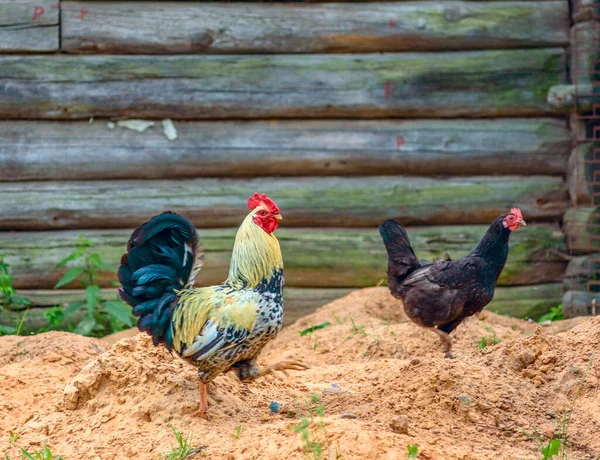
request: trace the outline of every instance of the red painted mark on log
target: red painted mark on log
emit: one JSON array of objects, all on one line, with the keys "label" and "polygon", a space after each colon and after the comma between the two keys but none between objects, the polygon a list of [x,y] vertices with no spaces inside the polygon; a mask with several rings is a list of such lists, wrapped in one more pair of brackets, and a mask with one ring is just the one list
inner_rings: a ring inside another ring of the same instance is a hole
[{"label": "red painted mark on log", "polygon": [[82,20],[88,15],[89,11],[87,8],[81,8],[80,11],[80,20]]},{"label": "red painted mark on log", "polygon": [[384,93],[385,101],[387,102],[391,96],[396,86],[395,82],[389,80],[385,82],[385,86]]},{"label": "red painted mark on log", "polygon": [[44,7],[40,6],[35,6],[34,9],[33,18],[32,16],[32,21],[34,21],[40,17],[44,15]]},{"label": "red painted mark on log", "polygon": [[397,136],[396,139],[396,145],[398,150],[400,150],[405,143],[406,142],[404,137],[402,136]]},{"label": "red painted mark on log", "polygon": [[395,19],[391,18],[389,20],[389,28],[390,30],[394,30],[396,26],[397,23]]}]

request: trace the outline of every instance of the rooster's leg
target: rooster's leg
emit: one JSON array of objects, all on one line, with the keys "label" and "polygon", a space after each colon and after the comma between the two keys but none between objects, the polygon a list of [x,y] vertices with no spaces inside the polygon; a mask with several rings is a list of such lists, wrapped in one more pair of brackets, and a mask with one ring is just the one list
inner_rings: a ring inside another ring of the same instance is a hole
[{"label": "rooster's leg", "polygon": [[200,398],[199,405],[199,410],[193,413],[192,416],[197,416],[202,418],[206,420],[210,420],[207,414],[208,407],[207,398],[207,385],[209,384],[199,381],[199,386],[198,384]]},{"label": "rooster's leg", "polygon": [[445,358],[453,359],[454,357],[451,351],[452,345],[452,341],[449,335],[445,332],[435,327],[426,328],[436,333],[439,337],[442,343],[444,355]]},{"label": "rooster's leg", "polygon": [[266,367],[262,369],[258,369],[256,365],[256,359],[251,359],[253,360],[241,361],[233,366],[236,371],[238,377],[243,383],[247,383],[257,378],[271,373],[275,371],[282,371],[286,375],[286,370],[305,370],[310,367],[296,360],[286,360]]}]

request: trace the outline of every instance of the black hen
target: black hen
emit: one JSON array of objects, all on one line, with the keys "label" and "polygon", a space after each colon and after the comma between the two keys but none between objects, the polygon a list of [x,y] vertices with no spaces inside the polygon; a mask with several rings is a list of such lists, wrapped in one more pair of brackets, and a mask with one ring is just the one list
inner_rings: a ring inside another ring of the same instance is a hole
[{"label": "black hen", "polygon": [[439,260],[432,262],[419,261],[412,248],[407,233],[396,220],[387,220],[380,227],[380,232],[388,253],[388,280],[389,288],[393,296],[402,300],[406,314],[414,322],[437,333],[441,339],[446,357],[452,358],[450,333],[466,318],[481,311],[493,298],[496,282],[504,267],[508,253],[508,244],[510,233],[525,224],[519,209],[513,208],[510,213],[499,216],[491,225],[485,235],[474,250],[467,256],[454,260]]}]

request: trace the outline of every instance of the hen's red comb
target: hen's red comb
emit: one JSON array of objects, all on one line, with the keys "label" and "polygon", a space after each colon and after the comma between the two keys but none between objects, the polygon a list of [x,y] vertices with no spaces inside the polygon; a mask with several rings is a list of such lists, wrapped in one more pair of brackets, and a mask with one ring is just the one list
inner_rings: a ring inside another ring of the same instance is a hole
[{"label": "hen's red comb", "polygon": [[511,208],[510,213],[516,216],[518,219],[523,220],[523,217],[520,209],[518,208]]},{"label": "hen's red comb", "polygon": [[260,195],[257,191],[252,196],[248,198],[247,204],[249,209],[253,210],[262,204],[261,203],[265,205],[272,214],[280,214],[280,210],[273,200],[272,200],[265,194]]}]

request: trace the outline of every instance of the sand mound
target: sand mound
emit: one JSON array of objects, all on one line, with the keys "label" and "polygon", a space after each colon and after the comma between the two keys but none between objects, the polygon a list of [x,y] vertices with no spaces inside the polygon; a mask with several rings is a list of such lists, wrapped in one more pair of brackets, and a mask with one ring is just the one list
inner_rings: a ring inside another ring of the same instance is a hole
[{"label": "sand mound", "polygon": [[[419,459],[539,459],[538,447],[521,431],[535,429],[550,440],[557,426],[553,415],[572,411],[568,429],[571,459],[596,459],[600,454],[600,394],[599,390],[600,364],[592,358],[600,343],[600,318],[557,323],[545,328],[487,313],[483,319],[472,318],[459,327],[454,338],[456,360],[443,360],[437,337],[407,321],[398,302],[381,287],[357,292],[324,307],[286,329],[263,351],[262,365],[288,358],[300,359],[313,366],[307,372],[272,375],[244,387],[231,375],[220,376],[209,389],[210,423],[189,416],[197,407],[197,382],[194,369],[153,345],[144,334],[122,339],[105,351],[110,342],[54,333],[25,338],[0,338],[0,409],[9,416],[0,421],[2,434],[11,430],[21,435],[14,444],[4,434],[0,439],[0,453],[7,451],[12,458],[20,458],[17,447],[39,448],[44,442],[68,459],[156,459],[164,456],[175,442],[169,423],[191,437],[192,446],[205,446],[201,453],[210,458],[236,459],[303,458],[305,445],[297,428],[302,416],[314,417],[307,430],[314,449],[321,448],[323,458],[406,458],[406,444],[419,444]],[[297,331],[328,321],[330,325],[302,338]],[[270,401],[277,401],[282,407],[280,414],[269,411]],[[318,414],[320,402],[323,407],[322,425]],[[578,323],[572,330],[557,333]],[[480,350],[483,337],[487,346]]]}]

